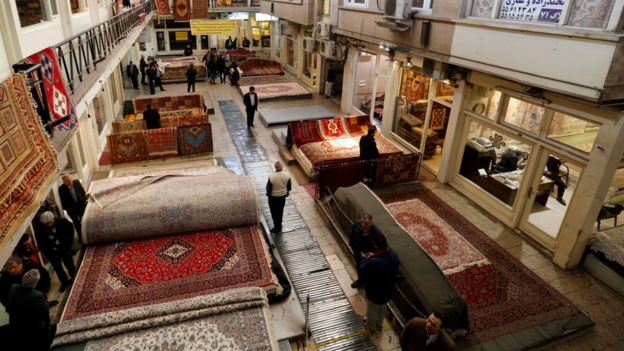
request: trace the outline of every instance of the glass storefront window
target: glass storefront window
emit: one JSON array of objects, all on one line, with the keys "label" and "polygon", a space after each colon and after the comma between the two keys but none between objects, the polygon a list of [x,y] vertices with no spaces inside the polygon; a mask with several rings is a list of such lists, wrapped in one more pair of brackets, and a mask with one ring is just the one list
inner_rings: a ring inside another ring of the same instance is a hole
[{"label": "glass storefront window", "polygon": [[549,138],[588,153],[590,152],[592,148],[600,127],[600,125],[586,121],[582,119],[559,112],[554,112],[548,131],[547,136]]},{"label": "glass storefront window", "polygon": [[192,35],[190,31],[173,31],[168,33],[169,40],[170,50],[184,50],[185,47],[190,44],[192,49],[196,49],[196,36]]},{"label": "glass storefront window", "polygon": [[452,103],[454,94],[455,94],[455,90],[454,86],[443,81],[439,81],[437,85],[436,94],[435,96],[442,100],[443,100],[447,102]]},{"label": "glass storefront window", "polygon": [[501,92],[480,86],[474,85],[465,108],[469,111],[487,118],[491,120],[495,120],[499,105],[501,96]]},{"label": "glass storefront window", "polygon": [[294,68],[295,62],[295,43],[293,38],[287,37],[286,40],[286,51],[287,65]]},{"label": "glass storefront window", "polygon": [[[460,174],[508,206],[513,207],[521,183],[524,175],[524,171],[532,149],[531,147],[501,132],[475,121],[471,121],[460,168]],[[536,201],[544,201],[548,197],[550,192],[546,190],[547,184],[541,189],[543,193]],[[546,179],[542,180],[547,183]]]},{"label": "glass storefront window", "polygon": [[79,0],[70,0],[70,4],[71,12],[75,14],[76,13],[80,12],[80,7]]},{"label": "glass storefront window", "polygon": [[43,4],[43,0],[15,0],[21,26],[25,27],[43,22],[45,19]]},{"label": "glass storefront window", "polygon": [[545,109],[542,107],[510,97],[507,106],[504,116],[504,122],[523,129],[532,133],[538,134],[541,122]]}]

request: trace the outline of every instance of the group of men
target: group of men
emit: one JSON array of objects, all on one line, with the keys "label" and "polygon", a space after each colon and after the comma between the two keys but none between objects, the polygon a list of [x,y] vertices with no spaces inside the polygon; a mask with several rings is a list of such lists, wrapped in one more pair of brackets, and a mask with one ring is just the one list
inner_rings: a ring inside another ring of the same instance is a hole
[{"label": "group of men", "polygon": [[[159,87],[161,91],[166,91],[162,85],[161,76],[162,73],[157,61],[151,58],[150,58],[149,62],[145,60],[144,56],[141,57],[138,69],[136,65],[132,60],[126,67],[126,74],[130,79],[134,89],[139,89],[139,85],[138,76],[140,71],[141,77],[141,85],[149,84],[150,90],[150,94],[153,95],[156,93],[156,88]],[[145,81],[147,77],[148,82]]]}]

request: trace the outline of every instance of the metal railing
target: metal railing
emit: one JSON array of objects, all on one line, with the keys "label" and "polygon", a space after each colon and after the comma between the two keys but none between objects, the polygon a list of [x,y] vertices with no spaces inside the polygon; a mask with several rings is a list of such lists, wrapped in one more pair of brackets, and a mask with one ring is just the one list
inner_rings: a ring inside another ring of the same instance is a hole
[{"label": "metal railing", "polygon": [[137,26],[141,20],[141,15],[147,16],[155,7],[151,0],[120,14],[98,25],[71,37],[64,41],[54,46],[65,81],[72,94],[75,93],[77,85],[84,80],[86,75],[90,74],[92,70],[96,70],[98,63],[104,61],[121,41],[126,38],[127,34]]}]

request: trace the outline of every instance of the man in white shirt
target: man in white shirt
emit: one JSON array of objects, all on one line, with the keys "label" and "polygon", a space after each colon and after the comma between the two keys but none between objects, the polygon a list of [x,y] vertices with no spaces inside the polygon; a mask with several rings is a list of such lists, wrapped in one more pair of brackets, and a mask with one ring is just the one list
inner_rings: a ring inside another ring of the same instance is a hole
[{"label": "man in white shirt", "polygon": [[256,87],[252,86],[249,88],[249,92],[244,95],[243,101],[246,108],[247,118],[247,128],[254,127],[253,120],[254,122],[255,111],[257,111],[258,105],[258,98],[255,92],[255,88]]},{"label": "man in white shirt", "polygon": [[288,174],[282,171],[283,167],[280,161],[277,161],[274,165],[275,171],[273,174],[269,175],[266,188],[266,192],[269,199],[269,206],[274,225],[274,226],[270,231],[273,233],[280,233],[282,230],[282,220],[285,203],[286,198],[291,190],[291,180]]}]

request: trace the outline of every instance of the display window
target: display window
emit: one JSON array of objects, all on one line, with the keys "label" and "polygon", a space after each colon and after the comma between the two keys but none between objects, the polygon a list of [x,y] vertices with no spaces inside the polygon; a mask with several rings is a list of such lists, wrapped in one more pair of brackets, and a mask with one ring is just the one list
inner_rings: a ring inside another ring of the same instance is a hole
[{"label": "display window", "polygon": [[503,118],[504,122],[520,128],[530,133],[535,134],[539,132],[542,119],[544,115],[545,108],[514,98],[509,98],[507,107]]},{"label": "display window", "polygon": [[550,139],[569,146],[581,151],[588,153],[592,150],[598,132],[600,128],[599,124],[590,122],[577,117],[572,116],[559,112],[554,112],[553,116],[548,129],[547,136]]},{"label": "display window", "polygon": [[25,27],[40,23],[46,20],[44,12],[44,4],[42,0],[15,0],[15,2],[18,12],[21,27]]}]

